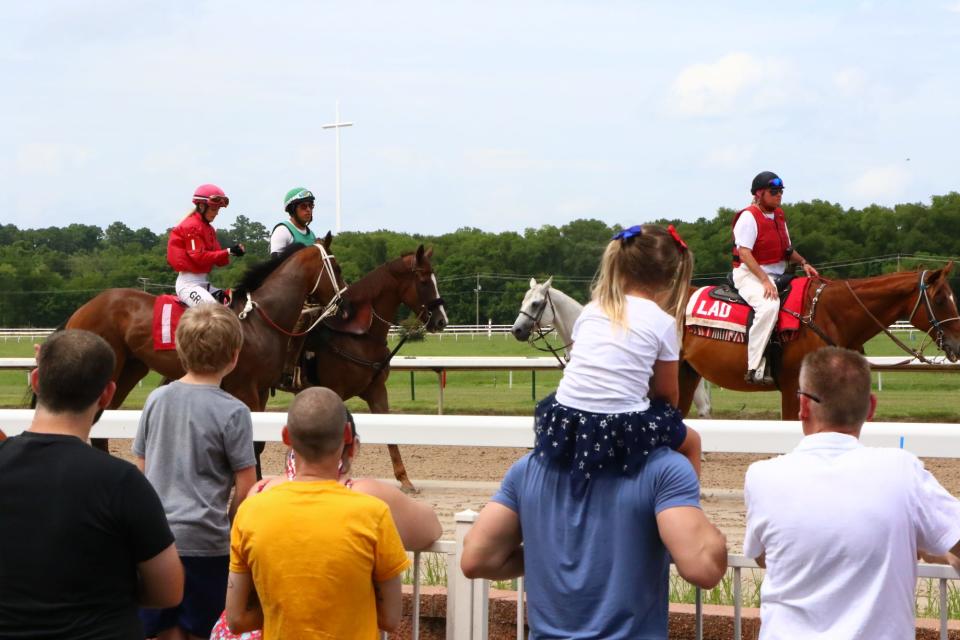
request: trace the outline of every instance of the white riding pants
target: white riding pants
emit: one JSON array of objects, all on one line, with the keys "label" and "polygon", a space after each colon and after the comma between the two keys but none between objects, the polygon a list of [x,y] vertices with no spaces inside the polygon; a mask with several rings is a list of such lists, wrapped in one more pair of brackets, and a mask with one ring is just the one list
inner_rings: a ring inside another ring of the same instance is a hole
[{"label": "white riding pants", "polygon": [[[754,310],[754,320],[749,330],[747,352],[747,371],[760,368],[766,346],[776,325],[780,304],[779,297],[775,299],[769,299],[764,297],[763,285],[757,277],[745,267],[741,266],[733,270],[733,281],[738,292]],[[768,274],[770,281],[774,283],[773,276]]]},{"label": "white riding pants", "polygon": [[176,295],[189,307],[194,307],[206,303],[220,304],[213,296],[212,293],[220,290],[211,285],[207,279],[206,274],[196,274],[183,272],[178,275],[175,285]]}]

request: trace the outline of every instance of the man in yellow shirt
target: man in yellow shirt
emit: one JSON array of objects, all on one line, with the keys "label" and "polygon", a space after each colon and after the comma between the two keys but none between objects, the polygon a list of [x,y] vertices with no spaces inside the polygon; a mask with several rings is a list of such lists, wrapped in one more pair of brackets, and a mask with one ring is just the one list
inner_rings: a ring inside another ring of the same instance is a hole
[{"label": "man in yellow shirt", "polygon": [[265,639],[325,638],[375,640],[379,630],[393,632],[399,624],[401,613],[400,575],[410,564],[386,503],[376,498],[353,491],[338,482],[338,465],[345,447],[352,446],[353,439],[342,400],[328,388],[311,387],[297,395],[291,405],[282,439],[297,453],[297,478],[243,501],[233,524],[226,610],[228,625],[233,633],[263,628]]}]

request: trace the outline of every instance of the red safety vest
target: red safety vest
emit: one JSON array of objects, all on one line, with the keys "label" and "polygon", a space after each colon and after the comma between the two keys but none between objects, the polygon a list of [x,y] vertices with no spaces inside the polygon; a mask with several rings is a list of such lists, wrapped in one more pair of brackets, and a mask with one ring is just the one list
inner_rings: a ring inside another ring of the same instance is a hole
[{"label": "red safety vest", "polygon": [[[735,226],[741,214],[748,211],[752,214],[757,225],[758,233],[755,243],[751,251],[754,258],[760,265],[771,264],[787,260],[788,254],[788,249],[790,245],[784,214],[782,208],[777,208],[772,219],[766,217],[758,206],[751,205],[736,214],[733,219],[731,229]],[[734,238],[732,251],[734,268],[740,266],[740,259],[737,245]]]}]

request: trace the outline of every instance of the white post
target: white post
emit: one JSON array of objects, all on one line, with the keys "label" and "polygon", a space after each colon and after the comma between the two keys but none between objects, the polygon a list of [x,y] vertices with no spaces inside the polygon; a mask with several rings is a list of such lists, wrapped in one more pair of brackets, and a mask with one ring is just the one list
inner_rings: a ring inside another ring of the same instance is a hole
[{"label": "white post", "polygon": [[447,611],[448,621],[452,617],[454,621],[451,637],[455,640],[486,640],[488,633],[488,602],[489,583],[484,580],[471,580],[465,577],[460,569],[464,539],[476,520],[479,514],[472,510],[466,510],[455,514],[456,561],[456,570],[452,575],[448,573],[448,594]]},{"label": "white post", "polygon": [[336,221],[335,227],[336,233],[340,233],[341,229],[341,164],[340,141],[340,128],[352,126],[353,122],[341,122],[339,111],[339,99],[336,102],[336,119],[334,123],[322,125],[323,129],[335,128],[336,140]]}]

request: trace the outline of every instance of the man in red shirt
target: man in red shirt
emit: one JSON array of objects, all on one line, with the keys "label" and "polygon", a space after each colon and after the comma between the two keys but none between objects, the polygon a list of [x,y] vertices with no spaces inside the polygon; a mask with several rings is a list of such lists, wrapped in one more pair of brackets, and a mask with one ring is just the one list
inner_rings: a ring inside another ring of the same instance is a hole
[{"label": "man in red shirt", "polygon": [[783,182],[774,172],[764,171],[755,177],[751,185],[752,204],[738,212],[733,219],[733,280],[738,292],[754,310],[754,320],[748,332],[748,359],[746,381],[752,384],[774,384],[763,355],[767,344],[775,326],[780,304],[774,278],[784,273],[789,262],[799,264],[807,276],[816,277],[819,273],[792,246],[783,211],[780,207],[784,188]]},{"label": "man in red shirt", "polygon": [[243,256],[245,252],[243,244],[236,244],[227,249],[221,248],[211,223],[217,216],[221,207],[227,207],[230,201],[222,189],[212,184],[204,184],[197,188],[193,197],[194,209],[171,231],[168,242],[167,261],[179,274],[175,284],[176,293],[184,303],[191,307],[204,303],[218,303],[215,294],[221,294],[220,290],[212,286],[209,281],[209,273],[214,266],[223,266],[229,263],[230,256]]}]

